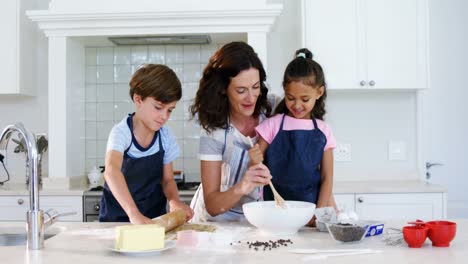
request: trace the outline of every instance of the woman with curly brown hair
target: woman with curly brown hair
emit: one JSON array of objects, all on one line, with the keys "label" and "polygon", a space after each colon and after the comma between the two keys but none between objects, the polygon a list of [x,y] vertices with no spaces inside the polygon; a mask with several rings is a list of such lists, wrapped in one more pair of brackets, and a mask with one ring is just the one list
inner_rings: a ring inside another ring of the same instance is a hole
[{"label": "woman with curly brown hair", "polygon": [[262,63],[252,47],[243,42],[231,42],[220,48],[210,59],[205,69],[193,104],[190,109],[193,118],[197,118],[202,128],[200,143],[199,155],[201,162],[201,186],[195,195],[191,205],[195,212],[194,221],[215,220],[229,220],[234,221],[244,219],[242,205],[247,202],[261,200],[263,192],[262,187],[270,182],[271,176],[267,167],[261,163],[253,166],[249,166],[249,137],[256,143],[257,139],[255,127],[259,124],[271,113],[272,106],[276,104],[277,98],[268,95],[268,90],[265,85],[266,75]]}]

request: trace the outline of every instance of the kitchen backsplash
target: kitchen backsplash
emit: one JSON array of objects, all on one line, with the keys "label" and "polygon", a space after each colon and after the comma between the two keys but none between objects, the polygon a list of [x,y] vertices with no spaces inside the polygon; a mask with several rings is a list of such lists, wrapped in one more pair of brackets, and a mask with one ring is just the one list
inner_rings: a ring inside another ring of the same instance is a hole
[{"label": "kitchen backsplash", "polygon": [[86,64],[85,111],[85,143],[86,171],[90,171],[93,166],[103,166],[108,135],[113,125],[119,122],[129,113],[134,111],[132,102],[128,92],[130,88],[128,84],[132,74],[143,64],[150,63],[166,64],[175,71],[182,83],[183,97],[178,103],[176,108],[167,124],[175,135],[181,150],[181,155],[174,165],[174,169],[184,171],[187,181],[198,181],[200,177],[199,161],[197,157],[200,127],[195,122],[191,121],[188,109],[196,92],[201,73],[209,58],[221,44],[212,44],[208,45],[163,45],[145,46],[89,47],[85,49]]}]

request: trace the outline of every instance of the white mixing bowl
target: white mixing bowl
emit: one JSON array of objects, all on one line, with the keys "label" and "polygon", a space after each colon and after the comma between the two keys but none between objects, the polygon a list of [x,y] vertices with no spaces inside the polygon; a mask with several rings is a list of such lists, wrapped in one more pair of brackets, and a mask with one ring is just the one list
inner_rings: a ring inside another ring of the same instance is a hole
[{"label": "white mixing bowl", "polygon": [[263,201],[259,202],[254,202],[243,204],[243,211],[247,220],[253,225],[269,235],[282,236],[295,234],[302,227],[310,221],[314,214],[316,205],[313,203],[297,201],[286,201],[288,208],[285,209],[276,207],[274,201]]}]

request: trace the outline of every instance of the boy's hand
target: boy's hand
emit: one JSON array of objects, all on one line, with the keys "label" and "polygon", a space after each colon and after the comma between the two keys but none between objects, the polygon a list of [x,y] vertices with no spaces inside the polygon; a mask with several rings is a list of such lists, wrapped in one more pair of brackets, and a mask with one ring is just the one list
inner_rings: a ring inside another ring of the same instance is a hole
[{"label": "boy's hand", "polygon": [[263,155],[258,144],[255,144],[251,149],[250,148],[248,152],[250,159],[250,163],[251,165],[255,165],[263,162]]},{"label": "boy's hand", "polygon": [[183,210],[185,212],[187,220],[188,221],[193,217],[194,213],[192,209],[187,205],[184,203],[180,201],[172,201],[170,204],[170,211],[172,212],[179,209]]},{"label": "boy's hand", "polygon": [[139,212],[138,212],[131,215],[129,215],[129,219],[132,224],[153,224],[152,220],[144,216],[144,215]]}]

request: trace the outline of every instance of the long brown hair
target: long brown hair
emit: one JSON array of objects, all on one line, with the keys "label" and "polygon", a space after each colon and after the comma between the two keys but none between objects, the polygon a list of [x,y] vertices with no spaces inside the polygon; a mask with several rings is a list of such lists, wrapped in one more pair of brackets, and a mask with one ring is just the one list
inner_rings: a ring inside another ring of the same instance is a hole
[{"label": "long brown hair", "polygon": [[194,102],[189,108],[193,119],[197,116],[200,124],[206,131],[211,132],[217,128],[227,128],[230,109],[230,106],[227,94],[227,90],[232,78],[236,77],[241,71],[252,68],[256,68],[259,72],[261,91],[256,103],[253,116],[258,117],[261,113],[270,114],[271,107],[267,99],[268,89],[264,83],[266,80],[266,74],[260,59],[251,46],[243,42],[232,42],[223,46],[213,54],[204,70]]},{"label": "long brown hair", "polygon": [[[287,66],[284,74],[283,83],[283,89],[285,89],[288,84],[292,82],[301,82],[314,88],[324,86],[324,93],[316,102],[314,107],[311,112],[311,117],[323,120],[324,115],[326,114],[325,105],[325,101],[327,96],[326,85],[323,69],[317,62],[313,60],[313,54],[307,48],[303,48],[296,51],[295,57]],[[286,106],[284,97],[283,99],[278,105],[275,110],[275,114],[278,113],[287,114],[289,111]]]}]

